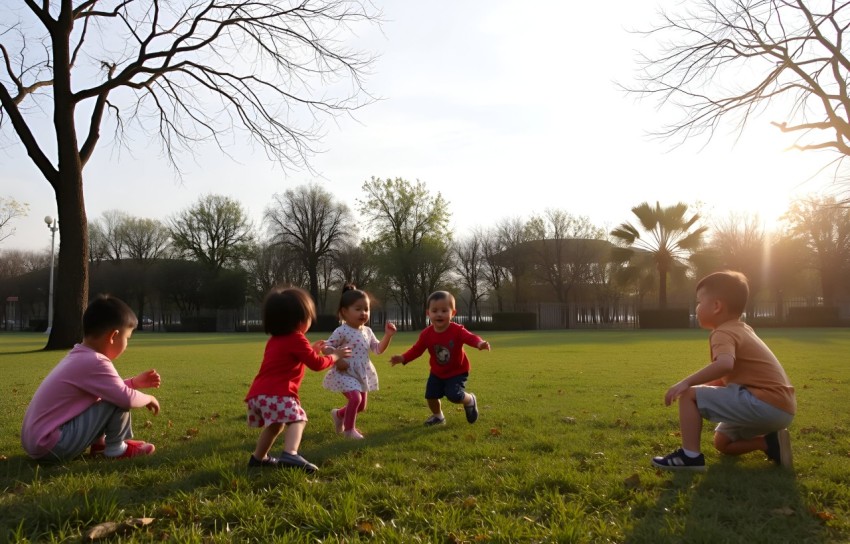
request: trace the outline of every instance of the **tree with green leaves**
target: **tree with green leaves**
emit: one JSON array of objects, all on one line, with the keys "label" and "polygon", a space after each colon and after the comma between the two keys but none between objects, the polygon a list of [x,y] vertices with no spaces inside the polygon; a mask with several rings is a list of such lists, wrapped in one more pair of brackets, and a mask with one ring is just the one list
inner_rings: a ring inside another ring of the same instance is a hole
[{"label": "tree with green leaves", "polygon": [[823,197],[795,201],[783,218],[788,224],[792,235],[805,243],[810,255],[809,264],[819,273],[824,306],[834,306],[845,287],[846,279],[850,274],[850,208],[837,204],[835,197]]},{"label": "tree with green leaves", "polygon": [[414,183],[400,178],[381,179],[373,177],[362,185],[367,197],[358,200],[359,209],[365,221],[371,228],[371,247],[375,248],[379,267],[386,278],[389,288],[408,311],[414,328],[422,328],[425,323],[424,311],[426,298],[431,291],[441,285],[451,267],[448,258],[452,236],[449,226],[450,215],[447,202],[440,193],[431,194],[424,183],[418,180]]},{"label": "tree with green leaves", "polygon": [[662,208],[657,201],[655,207],[645,202],[631,209],[638,221],[637,227],[628,222],[623,223],[609,233],[622,245],[621,255],[625,258],[633,259],[641,253],[650,256],[658,276],[659,308],[667,308],[667,294],[668,276],[675,267],[686,267],[688,259],[702,245],[703,235],[707,230],[707,226],[696,226],[701,217],[696,213],[687,218],[688,205],[680,203]]},{"label": "tree with green leaves", "polygon": [[46,349],[67,349],[82,338],[81,316],[88,301],[88,225],[83,186],[83,169],[90,161],[104,131],[113,133],[113,140],[129,148],[142,135],[150,138],[179,174],[178,157],[195,152],[205,141],[224,150],[229,140],[247,136],[284,167],[304,165],[315,150],[321,120],[356,110],[373,100],[361,85],[373,58],[353,50],[344,33],[378,19],[371,2],[358,0],[270,1],[257,0],[211,1],[177,0],[30,0],[5,4],[0,30],[0,129],[15,135],[24,152],[54,191],[59,215],[60,240],[55,319]]},{"label": "tree with green leaves", "polygon": [[308,276],[309,291],[315,302],[319,304],[320,274],[324,260],[329,262],[333,252],[346,241],[356,236],[357,226],[347,205],[336,200],[333,195],[316,183],[313,183],[286,190],[283,194],[274,194],[272,203],[267,208],[264,216],[272,240],[288,247],[299,259]]},{"label": "tree with green leaves", "polygon": [[170,234],[174,248],[183,257],[193,259],[210,269],[215,271],[229,266],[237,266],[249,255],[254,241],[253,228],[246,212],[238,201],[222,195],[203,195],[192,205],[179,212],[170,219]]}]

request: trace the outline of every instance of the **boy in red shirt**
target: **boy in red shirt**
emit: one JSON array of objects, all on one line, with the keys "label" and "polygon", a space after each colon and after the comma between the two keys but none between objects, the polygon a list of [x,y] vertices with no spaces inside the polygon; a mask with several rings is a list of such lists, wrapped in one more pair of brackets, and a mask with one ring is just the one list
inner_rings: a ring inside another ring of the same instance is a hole
[{"label": "boy in red shirt", "polygon": [[426,315],[432,323],[423,330],[415,344],[403,354],[391,356],[391,365],[405,364],[419,357],[428,349],[430,356],[430,373],[426,387],[425,396],[432,414],[425,422],[426,426],[445,424],[445,418],[442,412],[440,399],[445,396],[450,402],[464,405],[467,421],[474,424],[479,414],[475,395],[464,390],[471,366],[462,346],[467,345],[475,347],[480,350],[490,350],[490,344],[460,325],[451,321],[456,313],[454,296],[446,291],[436,291],[429,296],[426,305]]}]

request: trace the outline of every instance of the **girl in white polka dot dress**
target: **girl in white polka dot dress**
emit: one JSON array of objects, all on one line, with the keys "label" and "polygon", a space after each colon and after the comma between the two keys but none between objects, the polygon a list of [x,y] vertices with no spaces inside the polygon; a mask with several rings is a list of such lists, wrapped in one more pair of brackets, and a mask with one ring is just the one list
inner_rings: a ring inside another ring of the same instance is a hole
[{"label": "girl in white polka dot dress", "polygon": [[396,331],[395,324],[386,322],[384,335],[380,343],[371,329],[367,324],[370,317],[370,303],[368,295],[351,284],[346,284],[343,288],[338,311],[338,315],[342,323],[331,335],[326,342],[328,348],[339,348],[347,345],[351,350],[351,356],[344,361],[348,363],[348,369],[342,371],[335,367],[328,371],[323,381],[323,386],[330,391],[341,392],[347,399],[345,406],[330,411],[336,431],[350,438],[359,439],[364,437],[355,426],[358,413],[366,410],[368,391],[378,390],[378,373],[369,358],[370,353],[380,354],[385,351]]}]

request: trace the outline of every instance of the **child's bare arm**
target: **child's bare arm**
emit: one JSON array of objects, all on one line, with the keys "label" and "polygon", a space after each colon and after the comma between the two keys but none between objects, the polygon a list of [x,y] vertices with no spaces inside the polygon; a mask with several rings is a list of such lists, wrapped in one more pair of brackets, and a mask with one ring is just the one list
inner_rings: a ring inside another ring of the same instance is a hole
[{"label": "child's bare arm", "polygon": [[397,331],[397,329],[394,323],[388,321],[385,325],[385,333],[376,350],[376,354],[381,354],[385,352],[390,343],[393,336]]},{"label": "child's bare arm", "polygon": [[696,385],[701,385],[716,381],[730,373],[734,365],[734,357],[731,355],[723,354],[716,357],[714,361],[706,366],[675,384],[668,389],[665,395],[665,405],[669,405],[676,400],[689,388]]}]

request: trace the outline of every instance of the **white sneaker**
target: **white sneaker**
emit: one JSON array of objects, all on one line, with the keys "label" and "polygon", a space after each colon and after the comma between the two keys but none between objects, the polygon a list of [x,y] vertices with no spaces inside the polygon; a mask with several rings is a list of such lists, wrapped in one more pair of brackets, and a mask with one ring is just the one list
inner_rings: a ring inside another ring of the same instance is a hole
[{"label": "white sneaker", "polygon": [[344,435],[348,438],[353,439],[362,439],[365,437],[356,429],[351,429],[343,432]]}]

